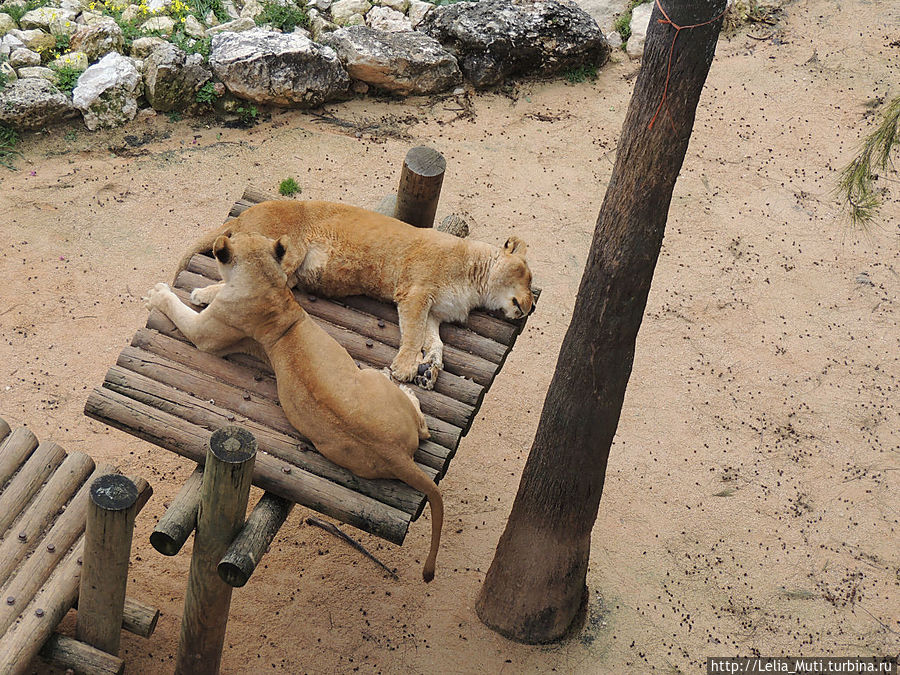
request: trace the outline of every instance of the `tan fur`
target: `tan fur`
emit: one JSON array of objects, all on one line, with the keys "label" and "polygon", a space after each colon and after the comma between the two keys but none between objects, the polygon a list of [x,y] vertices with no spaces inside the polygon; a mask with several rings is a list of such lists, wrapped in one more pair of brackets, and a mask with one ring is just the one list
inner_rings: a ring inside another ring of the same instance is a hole
[{"label": "tan fur", "polygon": [[[216,238],[227,232],[257,232],[274,239],[286,236],[294,251],[285,262],[290,284],[331,297],[361,294],[397,303],[401,333],[401,347],[390,368],[394,377],[402,381],[414,381],[429,390],[443,365],[439,323],[446,321],[464,321],[475,306],[504,312],[508,318],[520,318],[532,309],[531,274],[525,259],[526,245],[512,236],[502,249],[489,244],[460,238],[432,229],[416,228],[390,217],[348,205],[315,201],[269,201],[254,206],[198,241],[184,257],[176,274],[186,268],[193,254],[210,250]],[[205,299],[201,291],[191,298],[199,303]]]},{"label": "tan fur", "polygon": [[427,495],[432,513],[432,542],[422,576],[429,582],[433,577],[443,518],[442,495],[433,481],[413,463],[413,456],[420,440],[429,436],[417,399],[375,370],[360,370],[345,349],[314,322],[296,302],[289,289],[283,265],[289,265],[293,254],[289,237],[276,242],[262,235],[238,233],[231,237],[219,236],[212,245],[224,282],[205,289],[210,304],[199,314],[181,302],[166,284],[158,284],[149,292],[146,305],[164,312],[197,348],[220,355],[246,350],[249,339],[260,344],[275,372],[279,399],[289,422],[311,441],[321,454],[363,478],[396,478]]}]

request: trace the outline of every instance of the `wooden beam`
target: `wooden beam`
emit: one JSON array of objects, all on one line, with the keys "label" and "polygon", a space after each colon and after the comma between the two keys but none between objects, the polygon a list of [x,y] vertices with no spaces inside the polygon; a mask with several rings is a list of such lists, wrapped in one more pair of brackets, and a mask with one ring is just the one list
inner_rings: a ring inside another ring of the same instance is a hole
[{"label": "wooden beam", "polygon": [[199,464],[185,482],[157,524],[150,536],[151,545],[159,552],[167,556],[173,556],[178,553],[196,526],[196,520],[200,499],[200,488],[203,470]]},{"label": "wooden beam", "polygon": [[135,506],[139,490],[130,479],[119,474],[107,474],[92,480],[86,525],[82,575],[79,594],[76,633],[77,639],[110,654],[118,654],[121,636],[128,570],[136,511]]},{"label": "wooden beam", "polygon": [[293,508],[294,503],[267,492],[260,499],[238,535],[231,544],[217,567],[219,575],[225,582],[234,587],[241,587],[245,585]]},{"label": "wooden beam", "polygon": [[16,471],[23,465],[38,446],[38,440],[31,431],[21,426],[7,436],[0,444],[0,494],[4,493],[6,484]]},{"label": "wooden beam", "polygon": [[424,146],[416,146],[408,151],[403,164],[398,189],[394,217],[411,225],[422,228],[431,228],[434,221],[447,162],[437,150]]},{"label": "wooden beam", "polygon": [[0,533],[4,533],[22,511],[26,509],[44,482],[60,465],[66,456],[65,450],[52,441],[45,441],[38,446],[9,484],[0,495]]},{"label": "wooden beam", "polygon": [[41,648],[39,655],[47,662],[58,667],[70,670],[79,675],[123,675],[125,668],[125,664],[123,659],[100,650],[76,639],[62,635],[54,632]]},{"label": "wooden beam", "polygon": [[236,426],[230,426],[213,433],[210,439],[202,480],[199,512],[175,668],[176,675],[213,675],[218,674],[230,606],[232,587],[222,581],[217,572],[217,565],[243,524],[257,449],[256,441],[250,433]]}]

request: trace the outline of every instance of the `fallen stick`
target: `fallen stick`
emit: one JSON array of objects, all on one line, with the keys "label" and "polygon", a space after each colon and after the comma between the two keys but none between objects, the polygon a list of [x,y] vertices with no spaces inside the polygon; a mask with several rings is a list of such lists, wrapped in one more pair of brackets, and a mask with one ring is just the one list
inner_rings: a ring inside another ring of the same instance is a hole
[{"label": "fallen stick", "polygon": [[393,580],[399,580],[398,575],[389,568],[357,541],[346,534],[333,524],[311,516],[306,519],[307,524],[316,526],[336,536],[341,539],[373,561],[389,575]]}]

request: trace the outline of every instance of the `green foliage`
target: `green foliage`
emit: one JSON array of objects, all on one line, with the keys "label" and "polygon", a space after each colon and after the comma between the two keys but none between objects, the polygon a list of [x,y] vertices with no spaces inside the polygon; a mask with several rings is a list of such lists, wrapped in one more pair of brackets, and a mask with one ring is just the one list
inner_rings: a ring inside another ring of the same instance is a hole
[{"label": "green foliage", "polygon": [[877,172],[894,169],[891,153],[900,140],[900,96],[887,105],[881,124],[865,140],[859,153],[842,172],[838,186],[838,192],[848,212],[851,224],[856,227],[864,228],[873,222],[881,205],[881,195],[875,184],[879,177]]},{"label": "green foliage", "polygon": [[77,69],[71,66],[65,65],[56,68],[57,81],[56,86],[61,91],[70,94],[77,84],[78,79],[84,71],[81,69]]},{"label": "green foliage", "polygon": [[69,51],[70,43],[70,36],[62,34],[55,35],[56,42],[54,50],[57,54],[63,54]]},{"label": "green foliage", "polygon": [[13,129],[0,124],[0,164],[11,170],[16,170],[12,163],[13,156],[22,156],[20,152],[15,149],[19,139],[17,132]]},{"label": "green foliage", "polygon": [[199,19],[204,20],[208,13],[212,11],[216,18],[222,22],[230,20],[229,16],[225,10],[221,0],[189,0],[189,5],[193,12]]},{"label": "green foliage", "polygon": [[630,25],[632,17],[632,12],[634,8],[644,3],[647,0],[630,0],[625,10],[616,17],[614,24],[614,30],[619,33],[622,39],[622,49],[624,49],[628,40],[631,35],[631,30]]},{"label": "green foliage", "polygon": [[[2,91],[5,87],[8,82],[8,78],[7,75],[0,71],[0,91]],[[7,57],[0,55],[0,66],[7,61]]]},{"label": "green foliage", "polygon": [[211,81],[207,81],[202,87],[200,87],[196,93],[196,101],[201,104],[204,104],[211,107],[219,97],[216,91],[215,83]]},{"label": "green foliage", "polygon": [[13,3],[7,3],[1,6],[0,7],[0,11],[8,14],[17,24],[25,13],[42,5],[41,0],[28,0],[25,4],[21,5]]},{"label": "green foliage", "polygon": [[301,191],[301,188],[292,176],[281,181],[279,187],[279,192],[281,195],[289,197]]},{"label": "green foliage", "polygon": [[297,25],[305,28],[309,28],[309,18],[305,10],[291,3],[283,5],[276,1],[272,0],[264,0],[262,4],[263,10],[261,14],[257,16],[255,20],[258,25],[265,24],[269,24],[286,32],[292,32]]},{"label": "green foliage", "polygon": [[238,116],[241,124],[246,127],[254,126],[258,118],[258,109],[252,105],[245,106],[241,105],[236,108],[235,112]]},{"label": "green foliage", "polygon": [[182,120],[182,115],[180,111],[171,111],[167,113],[167,115],[170,122],[174,123],[178,122]]},{"label": "green foliage", "polygon": [[195,53],[199,54],[208,60],[211,49],[211,38],[206,38],[196,39],[189,36],[181,29],[171,36],[168,40],[177,47],[189,54]]},{"label": "green foliage", "polygon": [[597,79],[597,70],[596,66],[590,65],[585,66],[580,66],[568,70],[564,72],[565,79],[571,83],[580,83],[589,79],[593,81]]}]

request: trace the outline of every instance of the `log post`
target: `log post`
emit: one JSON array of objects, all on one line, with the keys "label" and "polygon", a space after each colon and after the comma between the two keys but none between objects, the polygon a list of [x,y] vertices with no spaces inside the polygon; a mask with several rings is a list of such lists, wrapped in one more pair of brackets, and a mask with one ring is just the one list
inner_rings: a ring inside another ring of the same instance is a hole
[{"label": "log post", "polygon": [[94,480],[90,489],[90,499],[85,534],[84,561],[79,594],[76,634],[79,640],[111,654],[117,655],[120,644],[128,569],[138,494],[138,489],[128,477],[117,474],[107,474]]},{"label": "log post", "polygon": [[196,532],[175,669],[176,675],[201,675],[218,673],[230,606],[232,587],[221,580],[217,573],[217,565],[242,526],[246,510],[257,447],[256,441],[252,434],[236,426],[228,426],[213,433],[210,439],[202,481]]},{"label": "log post", "polygon": [[427,228],[433,225],[446,166],[445,158],[434,149],[423,146],[418,146],[409,150],[404,161],[399,184],[394,217],[417,227]]},{"label": "log post", "polygon": [[39,655],[50,664],[80,673],[89,673],[93,675],[123,675],[125,668],[124,661],[120,658],[107,653],[80,641],[54,632],[41,648]]},{"label": "log post", "polygon": [[266,492],[254,508],[250,516],[218,565],[218,573],[225,582],[234,587],[241,587],[245,585],[294,506],[290,501]]},{"label": "log post", "polygon": [[203,467],[199,465],[186,481],[154,529],[150,536],[151,545],[160,553],[167,556],[173,556],[178,553],[195,527],[200,499],[200,488],[203,471]]}]

